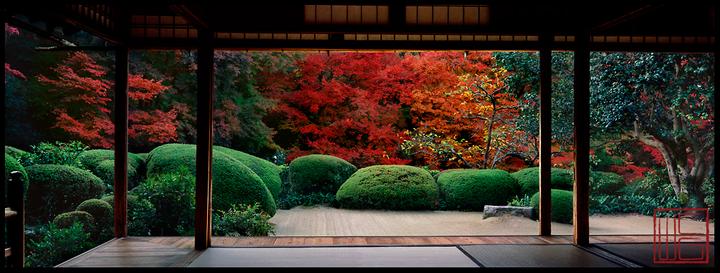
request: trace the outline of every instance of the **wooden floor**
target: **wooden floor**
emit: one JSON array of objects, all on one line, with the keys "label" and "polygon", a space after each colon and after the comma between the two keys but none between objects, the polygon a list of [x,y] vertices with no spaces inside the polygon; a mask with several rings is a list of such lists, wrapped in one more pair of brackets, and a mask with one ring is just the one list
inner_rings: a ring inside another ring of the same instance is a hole
[{"label": "wooden floor", "polygon": [[[335,237],[331,236],[319,236],[315,237],[212,237],[212,247],[289,247],[312,246],[410,246],[490,244],[568,244],[572,243],[572,236],[449,236],[437,237],[415,236],[400,236],[396,237],[382,236]],[[193,250],[194,237],[128,237],[110,241],[86,252],[57,266],[60,267],[128,267],[132,266],[145,267],[186,267],[203,252]],[[608,236],[591,236],[591,243],[613,243],[652,242],[652,235],[644,236],[632,235],[624,236],[610,235]],[[709,238],[714,242],[714,235]]]}]

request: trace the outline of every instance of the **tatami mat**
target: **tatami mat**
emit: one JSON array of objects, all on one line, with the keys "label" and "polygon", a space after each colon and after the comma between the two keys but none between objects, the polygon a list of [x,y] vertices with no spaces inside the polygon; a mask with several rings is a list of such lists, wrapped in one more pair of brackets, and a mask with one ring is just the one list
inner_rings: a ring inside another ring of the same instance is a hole
[{"label": "tatami mat", "polygon": [[304,248],[209,248],[189,265],[192,267],[479,267],[456,247],[316,247]]},{"label": "tatami mat", "polygon": [[[652,243],[615,243],[613,244],[595,244],[595,246],[605,250],[615,255],[620,256],[628,260],[646,267],[708,267],[714,265],[714,244],[710,244],[709,249],[709,264],[692,265],[686,264],[657,264],[653,263],[653,247]],[[701,247],[693,246],[686,246],[681,248],[681,256],[686,258],[701,257]],[[668,251],[673,253],[674,249],[671,244]]]},{"label": "tatami mat", "polygon": [[485,267],[620,267],[619,265],[581,249],[571,245],[466,245],[461,247],[464,251]]}]

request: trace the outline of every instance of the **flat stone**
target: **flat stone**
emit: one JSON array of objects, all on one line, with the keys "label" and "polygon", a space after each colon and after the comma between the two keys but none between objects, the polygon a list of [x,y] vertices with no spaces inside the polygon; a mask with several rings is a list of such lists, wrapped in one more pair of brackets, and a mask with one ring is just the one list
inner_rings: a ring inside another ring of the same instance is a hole
[{"label": "flat stone", "polygon": [[519,216],[523,217],[532,218],[533,212],[533,207],[504,206],[484,205],[483,218],[493,217],[507,214],[515,216]]}]

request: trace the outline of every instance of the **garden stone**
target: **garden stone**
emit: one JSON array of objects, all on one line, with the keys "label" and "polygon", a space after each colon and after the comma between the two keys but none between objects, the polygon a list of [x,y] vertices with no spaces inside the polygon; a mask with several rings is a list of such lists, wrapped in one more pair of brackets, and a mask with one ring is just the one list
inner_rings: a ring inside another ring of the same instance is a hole
[{"label": "garden stone", "polygon": [[533,207],[505,206],[501,206],[485,205],[483,213],[483,219],[491,217],[499,216],[505,214],[509,214],[515,216],[520,216],[530,218],[532,218],[533,212]]}]

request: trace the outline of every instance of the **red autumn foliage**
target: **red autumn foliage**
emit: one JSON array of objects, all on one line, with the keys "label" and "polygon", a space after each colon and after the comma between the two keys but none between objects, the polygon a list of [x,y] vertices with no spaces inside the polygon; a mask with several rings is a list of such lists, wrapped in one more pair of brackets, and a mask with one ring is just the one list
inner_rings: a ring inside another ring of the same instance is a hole
[{"label": "red autumn foliage", "polygon": [[[112,123],[111,108],[113,82],[106,79],[107,73],[106,68],[96,62],[92,56],[82,52],[73,52],[59,64],[51,69],[53,73],[49,75],[37,75],[37,81],[49,87],[49,92],[59,98],[53,111],[55,118],[55,127],[61,130],[93,147],[110,148],[113,144],[114,127]],[[162,143],[172,141],[177,138],[175,119],[177,114],[174,110],[168,111],[155,110],[148,112],[138,110],[130,112],[128,116],[129,124],[128,135],[130,139],[136,139],[152,143]],[[129,75],[128,82],[128,96],[130,101],[150,101],[169,88],[160,82],[145,78],[139,75]]]}]

